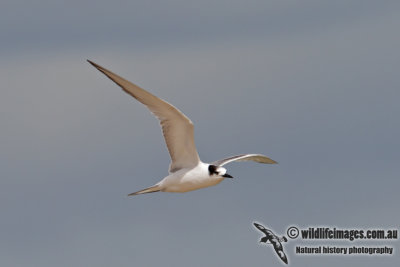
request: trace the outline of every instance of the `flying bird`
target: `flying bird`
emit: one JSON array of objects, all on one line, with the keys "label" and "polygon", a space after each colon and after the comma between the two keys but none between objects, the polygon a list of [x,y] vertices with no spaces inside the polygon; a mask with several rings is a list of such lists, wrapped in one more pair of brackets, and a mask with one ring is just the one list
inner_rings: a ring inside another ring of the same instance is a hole
[{"label": "flying bird", "polygon": [[176,108],[172,105],[108,70],[89,60],[87,61],[123,89],[127,93],[143,104],[156,116],[160,123],[165,141],[167,147],[171,158],[171,162],[169,168],[169,175],[154,185],[139,191],[129,194],[129,196],[156,192],[186,192],[216,185],[226,178],[233,178],[223,166],[228,163],[236,161],[253,161],[268,164],[275,164],[277,162],[261,154],[243,154],[234,156],[216,161],[210,164],[201,161],[197,152],[194,140],[194,127],[192,121]]},{"label": "flying bird", "polygon": [[272,244],[277,254],[281,260],[287,264],[288,264],[288,260],[283,250],[283,246],[282,246],[281,242],[287,242],[287,239],[284,235],[281,239],[272,232],[272,231],[257,223],[254,223],[254,226],[259,230],[265,234],[265,236],[261,238],[260,242],[271,244]]}]

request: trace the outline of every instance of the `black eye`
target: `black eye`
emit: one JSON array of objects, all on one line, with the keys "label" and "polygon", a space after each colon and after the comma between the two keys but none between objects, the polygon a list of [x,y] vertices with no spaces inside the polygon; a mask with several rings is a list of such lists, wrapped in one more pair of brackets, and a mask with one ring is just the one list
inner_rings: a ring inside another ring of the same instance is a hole
[{"label": "black eye", "polygon": [[219,174],[216,172],[217,166],[213,165],[209,165],[208,169],[209,171],[209,173],[210,175],[215,174]]}]

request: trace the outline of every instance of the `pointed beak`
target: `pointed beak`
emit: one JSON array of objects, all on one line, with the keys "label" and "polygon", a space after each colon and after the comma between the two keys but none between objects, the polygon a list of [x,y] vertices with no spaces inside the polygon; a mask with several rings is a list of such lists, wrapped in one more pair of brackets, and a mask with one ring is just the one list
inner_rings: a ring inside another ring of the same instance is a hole
[{"label": "pointed beak", "polygon": [[226,173],[227,174],[225,174],[221,177],[228,178],[234,178],[232,176]]}]

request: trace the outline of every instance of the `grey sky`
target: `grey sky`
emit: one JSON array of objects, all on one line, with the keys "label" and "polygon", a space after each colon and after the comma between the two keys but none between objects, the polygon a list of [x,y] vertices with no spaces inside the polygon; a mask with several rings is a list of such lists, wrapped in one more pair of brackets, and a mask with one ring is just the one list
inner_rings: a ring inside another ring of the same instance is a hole
[{"label": "grey sky", "polygon": [[[400,216],[397,210],[400,166],[399,80],[400,58],[400,3],[395,1],[70,1],[2,1],[0,11],[0,126],[0,201],[1,219],[0,266],[282,266],[270,247],[257,245],[260,235],[252,226],[252,221],[258,221],[283,235],[289,226],[325,225],[346,228],[399,228]],[[208,162],[230,155],[252,152],[265,154],[280,163],[276,167],[250,163],[227,164],[228,171],[236,178],[214,187],[185,194],[153,194],[127,198],[127,194],[151,185],[167,174],[169,157],[157,122],[147,110],[88,64],[88,58],[123,76],[178,107],[194,122],[196,142],[201,159]],[[303,244],[297,239],[284,245],[290,262],[297,266],[395,266],[399,261],[399,242],[368,242],[364,245],[393,245],[397,255],[377,257],[302,257],[294,254],[294,246]]]}]

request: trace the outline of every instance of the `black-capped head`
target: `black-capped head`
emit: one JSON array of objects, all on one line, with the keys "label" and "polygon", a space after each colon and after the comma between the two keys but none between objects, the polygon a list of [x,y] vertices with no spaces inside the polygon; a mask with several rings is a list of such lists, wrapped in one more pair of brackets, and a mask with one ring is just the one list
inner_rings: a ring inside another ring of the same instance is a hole
[{"label": "black-capped head", "polygon": [[211,176],[226,178],[233,178],[232,176],[226,173],[227,171],[224,167],[220,166],[213,165],[209,165],[208,169],[210,177]]}]

